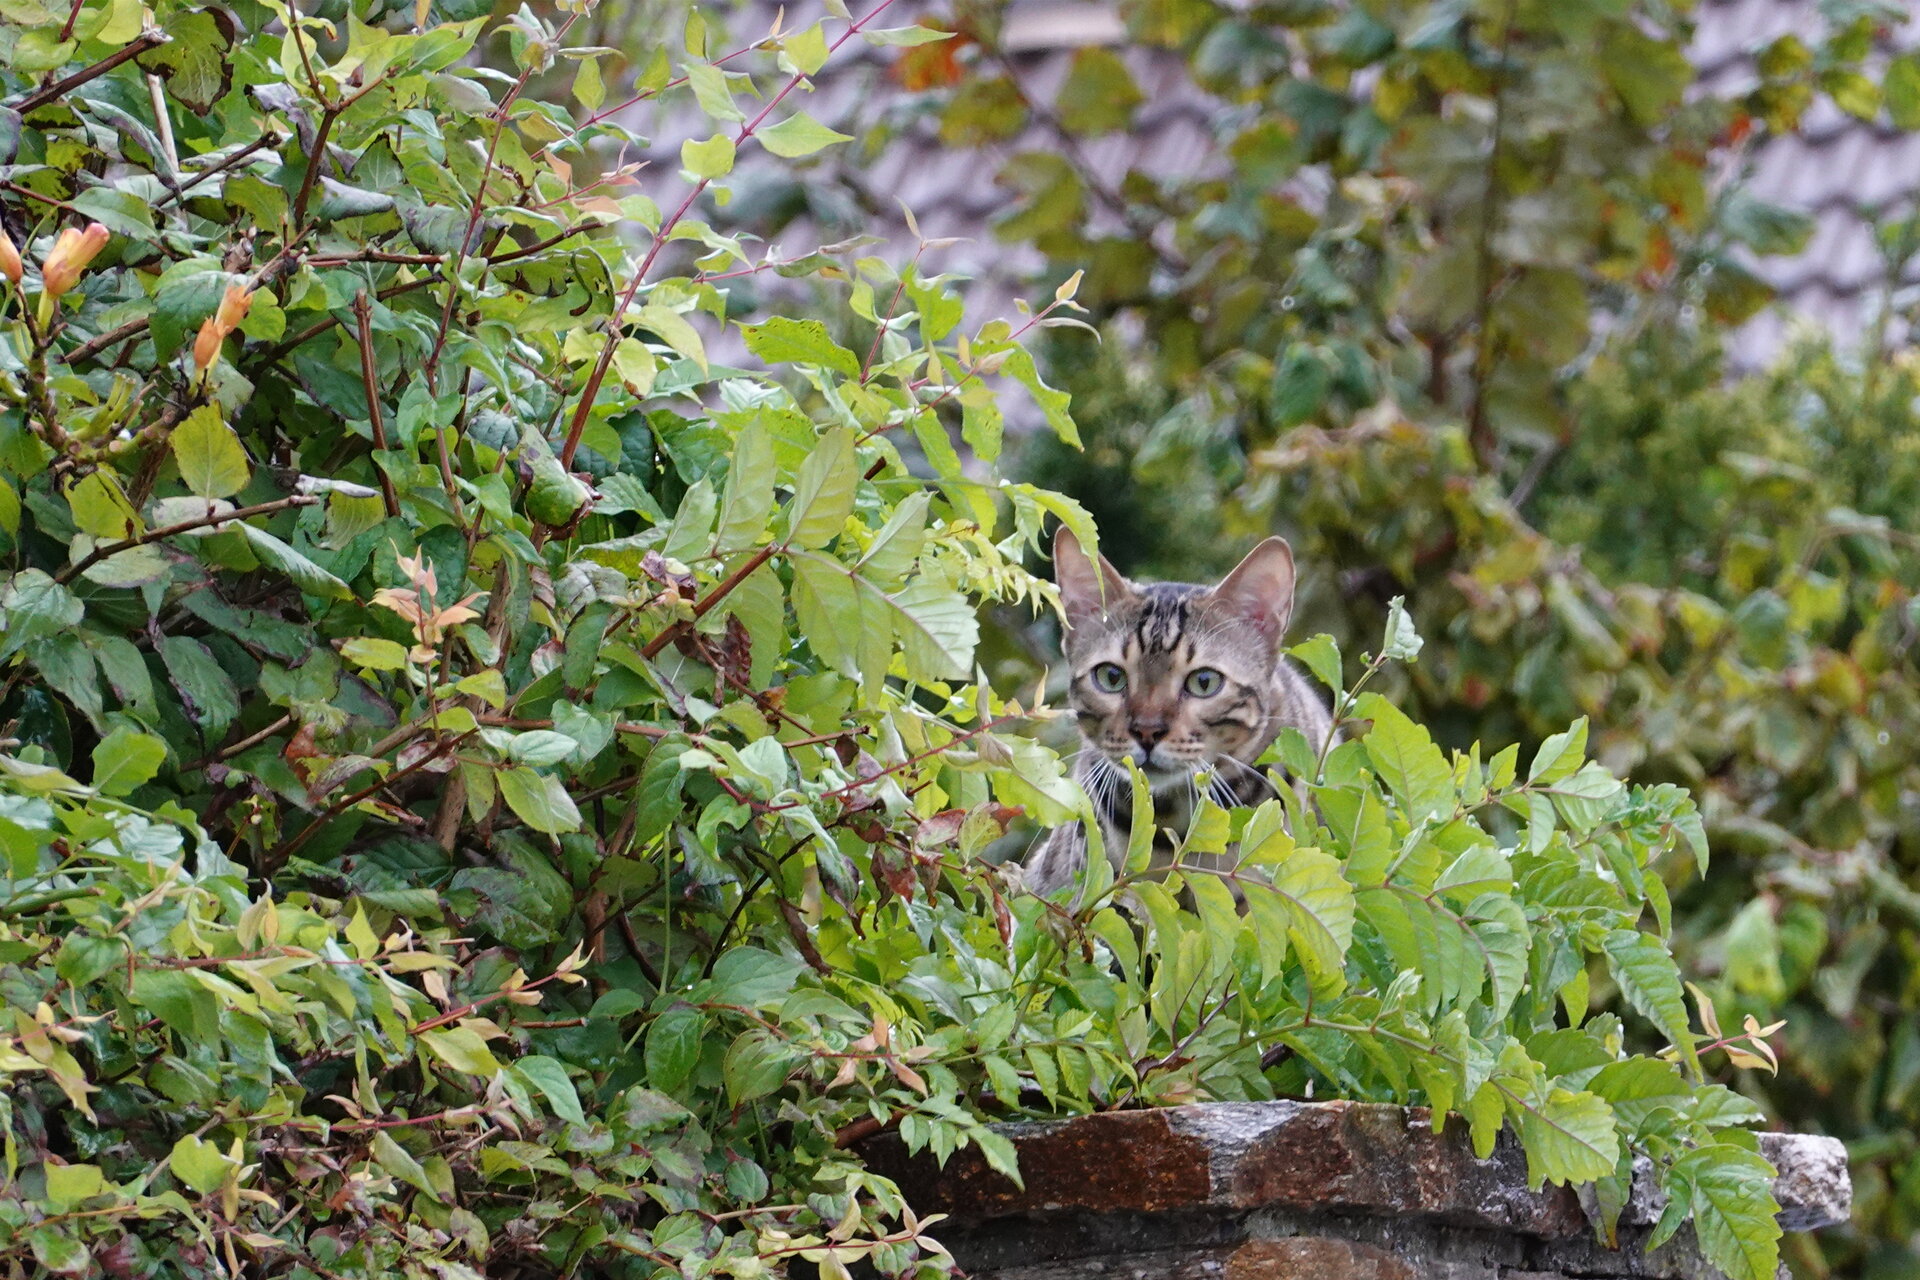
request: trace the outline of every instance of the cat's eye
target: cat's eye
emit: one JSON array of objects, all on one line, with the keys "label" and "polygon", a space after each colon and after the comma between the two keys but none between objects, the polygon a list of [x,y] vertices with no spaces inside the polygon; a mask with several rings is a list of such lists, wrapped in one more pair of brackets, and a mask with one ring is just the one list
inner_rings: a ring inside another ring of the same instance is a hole
[{"label": "cat's eye", "polygon": [[1116,693],[1126,689],[1127,679],[1124,670],[1117,664],[1108,662],[1096,665],[1092,670],[1092,677],[1096,686],[1103,691]]},{"label": "cat's eye", "polygon": [[1190,672],[1185,681],[1185,689],[1190,695],[1203,698],[1215,695],[1224,686],[1224,676],[1219,671],[1209,668],[1203,668]]}]

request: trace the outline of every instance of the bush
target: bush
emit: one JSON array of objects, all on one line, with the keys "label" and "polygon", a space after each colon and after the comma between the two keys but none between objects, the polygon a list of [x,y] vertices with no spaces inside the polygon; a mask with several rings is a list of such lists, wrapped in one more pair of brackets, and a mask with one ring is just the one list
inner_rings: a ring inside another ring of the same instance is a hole
[{"label": "bush", "polygon": [[[1695,1033],[1664,938],[1671,849],[1701,853],[1692,803],[1675,787],[1627,788],[1585,757],[1582,726],[1550,739],[1519,779],[1517,751],[1448,756],[1376,696],[1347,704],[1373,728],[1320,760],[1288,743],[1330,822],[1208,810],[1187,847],[1244,842],[1246,920],[1221,884],[1095,883],[1077,911],[1016,894],[981,853],[1018,816],[1057,824],[1084,806],[1053,755],[1016,730],[1025,709],[973,683],[977,605],[1052,599],[1019,565],[1051,517],[1095,537],[1077,504],[1033,485],[982,482],[950,440],[998,453],[997,380],[1020,382],[1065,438],[1074,424],[1020,342],[1073,306],[1069,287],[1038,313],[965,330],[948,282],[821,251],[777,268],[838,287],[836,310],[742,326],[745,349],[777,375],[714,364],[702,335],[729,318],[726,280],[770,268],[693,213],[746,145],[796,159],[839,140],[787,101],[849,39],[910,46],[938,34],[834,18],[711,61],[700,28],[640,60],[639,96],[690,98],[717,130],[682,147],[684,199],[667,214],[593,159],[630,137],[611,123],[600,48],[568,46],[580,9],[503,24],[507,76],[466,61],[484,23],[428,2],[406,15],[352,7],[331,22],[245,1],[232,10],[159,4],[153,28],[122,3],[26,9],[2,56],[14,107],[0,453],[7,754],[0,756],[0,974],[11,1008],[0,1258],[62,1274],[474,1275],[483,1269],[759,1276],[800,1259],[837,1274],[861,1260],[890,1275],[949,1266],[919,1220],[850,1151],[882,1127],[939,1154],[969,1142],[1011,1168],[990,1116],[1306,1089],[1461,1108],[1482,1147],[1510,1123],[1541,1180],[1593,1182],[1617,1206],[1632,1152],[1645,1153],[1713,1256],[1738,1277],[1771,1276],[1777,1234],[1745,1107],[1701,1078],[1701,1053],[1767,1054],[1759,1033]],[[1589,964],[1623,990],[1672,1060],[1634,1054],[1612,1015],[1589,1016]],[[1339,652],[1322,639],[1301,653],[1339,686]],[[1146,908],[1137,936],[1113,905],[1122,886]],[[542,99],[566,66],[577,114]],[[1384,652],[1409,657],[1418,643],[1399,617]]]}]

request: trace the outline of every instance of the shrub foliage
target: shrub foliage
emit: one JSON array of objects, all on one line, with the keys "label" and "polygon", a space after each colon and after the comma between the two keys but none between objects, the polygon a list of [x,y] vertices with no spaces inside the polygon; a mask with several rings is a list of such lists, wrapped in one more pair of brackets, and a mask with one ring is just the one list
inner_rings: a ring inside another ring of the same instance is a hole
[{"label": "shrub foliage", "polygon": [[[993,1116],[1300,1091],[1428,1103],[1463,1115],[1481,1149],[1511,1128],[1537,1180],[1594,1183],[1607,1237],[1640,1153],[1671,1197],[1661,1237],[1690,1215],[1709,1254],[1740,1280],[1772,1275],[1778,1231],[1746,1104],[1703,1078],[1703,1053],[1767,1057],[1763,1028],[1722,1033],[1708,1004],[1690,1009],[1668,947],[1667,879],[1706,857],[1693,801],[1673,786],[1628,787],[1587,757],[1583,723],[1521,754],[1447,753],[1377,694],[1340,695],[1357,741],[1281,746],[1317,802],[1202,813],[1185,848],[1241,843],[1244,918],[1220,876],[1140,882],[1141,847],[1097,868],[1077,905],[1035,900],[982,854],[1015,820],[1069,821],[1084,801],[1018,721],[1030,711],[975,682],[976,607],[1051,598],[1019,565],[1052,517],[1096,535],[1076,503],[962,462],[999,449],[998,384],[1017,381],[1065,439],[1075,428],[1021,340],[1074,308],[1067,285],[1042,310],[966,328],[948,281],[827,250],[770,264],[696,216],[745,147],[796,160],[842,140],[799,109],[809,77],[849,41],[910,47],[939,37],[839,10],[738,53],[708,49],[702,26],[640,58],[632,97],[683,101],[713,125],[680,148],[680,198],[666,209],[632,190],[605,50],[568,43],[583,12],[517,13],[500,27],[504,73],[469,60],[484,21],[434,5],[309,17],[274,4],[20,6],[0,52],[8,97],[0,447],[5,754],[0,756],[0,978],[8,999],[0,1258],[63,1275],[764,1274],[795,1262],[902,1273],[948,1266],[928,1227],[857,1159],[858,1140],[885,1127],[937,1155],[970,1142],[1013,1171]],[[821,281],[832,308],[741,325],[750,370],[708,358],[734,279],[768,269]],[[1653,1056],[1592,1002],[1594,976],[1623,992]],[[1358,684],[1419,646],[1402,613]],[[1345,683],[1339,649],[1322,637],[1299,654],[1336,691]]]}]

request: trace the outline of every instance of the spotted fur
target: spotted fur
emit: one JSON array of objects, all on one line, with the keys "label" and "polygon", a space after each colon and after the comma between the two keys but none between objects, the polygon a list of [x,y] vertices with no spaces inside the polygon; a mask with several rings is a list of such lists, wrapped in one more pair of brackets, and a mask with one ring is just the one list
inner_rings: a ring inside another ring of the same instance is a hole
[{"label": "spotted fur", "polygon": [[[1102,559],[1091,560],[1064,527],[1055,538],[1055,572],[1068,621],[1064,645],[1070,677],[1068,699],[1083,738],[1074,773],[1093,804],[1110,858],[1123,858],[1132,821],[1132,798],[1126,762],[1129,758],[1148,775],[1154,802],[1154,864],[1162,869],[1172,858],[1168,831],[1184,831],[1200,795],[1196,774],[1208,773],[1212,798],[1225,805],[1254,804],[1275,795],[1275,781],[1253,764],[1285,727],[1297,727],[1317,746],[1332,733],[1332,720],[1315,687],[1281,654],[1293,598],[1294,566],[1287,543],[1274,537],[1255,548],[1235,570],[1215,586],[1178,583],[1133,584]],[[1088,841],[1076,825],[1057,829],[1026,862],[1026,882],[1038,892],[1050,892],[1076,875],[1085,865]]]}]

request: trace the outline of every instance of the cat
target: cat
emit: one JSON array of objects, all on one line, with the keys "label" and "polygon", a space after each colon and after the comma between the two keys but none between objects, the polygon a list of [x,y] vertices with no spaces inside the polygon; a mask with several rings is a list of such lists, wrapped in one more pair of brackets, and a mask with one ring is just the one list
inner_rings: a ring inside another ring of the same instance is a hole
[{"label": "cat", "polygon": [[[1131,583],[1104,559],[1090,557],[1064,525],[1054,536],[1054,573],[1066,622],[1063,645],[1070,678],[1067,695],[1083,738],[1074,773],[1099,819],[1107,855],[1117,869],[1124,860],[1132,818],[1132,789],[1125,761],[1131,758],[1150,782],[1156,832],[1150,871],[1164,872],[1174,854],[1165,832],[1185,832],[1200,793],[1195,773],[1208,772],[1210,797],[1225,806],[1256,804],[1275,795],[1274,784],[1254,763],[1285,727],[1299,728],[1317,751],[1333,733],[1332,717],[1312,683],[1281,653],[1294,596],[1295,566],[1289,543],[1275,536],[1259,544],[1219,584]],[[1079,823],[1053,830],[1022,869],[1025,887],[1044,896],[1074,879],[1087,863],[1087,838]],[[1228,867],[1230,859],[1213,858],[1207,864]]]}]

